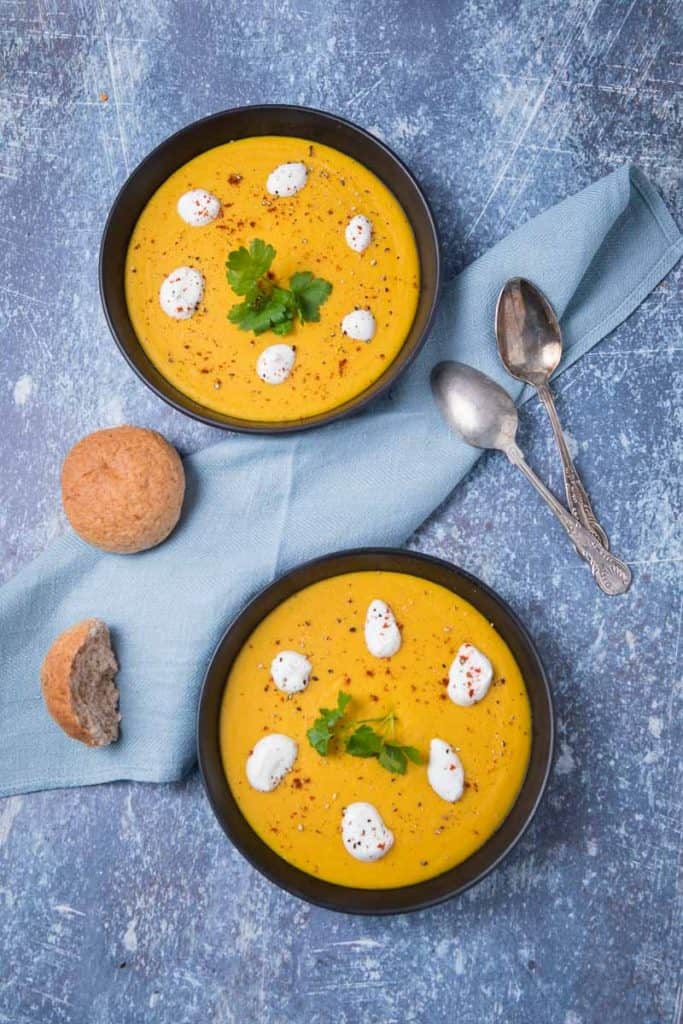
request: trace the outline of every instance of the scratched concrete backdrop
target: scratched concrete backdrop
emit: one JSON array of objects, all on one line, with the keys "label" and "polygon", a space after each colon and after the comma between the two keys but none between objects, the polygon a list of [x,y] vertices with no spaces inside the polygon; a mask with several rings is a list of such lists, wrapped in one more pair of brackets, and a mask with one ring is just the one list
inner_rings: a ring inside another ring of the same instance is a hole
[{"label": "scratched concrete backdrop", "polygon": [[[682,330],[679,267],[629,321],[560,380],[559,407],[590,491],[617,549],[634,566],[635,584],[625,600],[602,600],[556,526],[502,459],[488,456],[410,543],[458,562],[499,589],[528,623],[550,671],[559,715],[559,751],[547,799],[528,835],[502,868],[458,902],[407,919],[352,919],[318,911],[285,895],[257,875],[229,846],[212,819],[196,778],[167,787],[122,784],[20,797],[0,802],[0,1021],[110,1024],[143,1021],[288,1022],[378,1024],[443,1021],[559,1024],[679,1022],[681,1013],[682,920],[677,878],[681,819],[680,536],[677,532]],[[651,175],[679,220],[683,211],[680,92],[683,70],[681,7],[675,2],[564,0],[448,3],[368,0],[150,1],[0,0],[0,563],[5,579],[65,528],[57,501],[59,461],[69,445],[89,430],[126,421],[157,427],[185,452],[219,440],[222,435],[180,417],[150,395],[119,358],[100,314],[95,259],[107,207],[128,172],[154,144],[185,123],[222,107],[258,101],[294,101],[335,110],[369,127],[391,143],[419,175],[435,207],[453,273],[526,218],[630,158]],[[560,478],[547,424],[534,402],[523,413],[523,440],[533,463],[559,492]]]}]

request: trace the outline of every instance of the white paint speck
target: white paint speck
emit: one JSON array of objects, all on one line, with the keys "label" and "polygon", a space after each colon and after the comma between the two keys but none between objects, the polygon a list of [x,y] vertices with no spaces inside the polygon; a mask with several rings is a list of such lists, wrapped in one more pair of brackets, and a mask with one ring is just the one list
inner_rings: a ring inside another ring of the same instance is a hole
[{"label": "white paint speck", "polygon": [[580,445],[570,432],[564,429],[564,434],[572,460],[576,459],[580,449]]},{"label": "white paint speck", "polygon": [[14,401],[17,406],[24,406],[34,391],[34,382],[31,375],[25,374],[18,379],[15,384],[13,390],[13,395]]},{"label": "white paint speck", "polygon": [[154,991],[150,996],[149,1003],[149,1007],[153,1009],[156,1007],[160,999],[160,993]]},{"label": "white paint speck", "polygon": [[374,939],[369,937],[360,937],[347,943],[343,941],[335,945],[344,945],[346,944],[353,945],[359,948],[372,949],[382,948],[382,943],[381,943]]},{"label": "white paint speck", "polygon": [[597,842],[593,839],[589,839],[587,842],[587,851],[588,855],[592,857],[596,857],[598,853],[598,846]]},{"label": "white paint speck", "polygon": [[136,930],[137,918],[133,917],[129,922],[123,937],[123,945],[128,952],[133,953],[137,951],[138,945]]},{"label": "white paint speck", "polygon": [[636,645],[635,636],[630,630],[626,630],[625,635],[626,642],[628,647],[629,653],[632,657],[635,653]]},{"label": "white paint speck", "polygon": [[455,950],[454,965],[454,971],[456,975],[461,976],[465,974],[465,964],[463,950],[459,947]]},{"label": "white paint speck", "polygon": [[423,123],[420,117],[400,116],[395,120],[392,130],[393,136],[402,142],[407,142],[417,137],[423,129]]},{"label": "white paint speck", "polygon": [[84,912],[76,909],[67,904],[57,904],[52,908],[55,912],[63,916],[69,917],[78,916],[86,916]]},{"label": "white paint speck", "polygon": [[648,720],[648,729],[651,735],[658,739],[661,738],[663,727],[663,720],[657,716],[651,716]]},{"label": "white paint speck", "polygon": [[321,953],[332,947],[352,947],[366,950],[383,948],[383,944],[375,939],[368,937],[360,937],[355,939],[331,941],[325,946],[312,949],[312,953]]},{"label": "white paint speck", "polygon": [[8,838],[12,830],[13,824],[22,806],[22,798],[15,796],[7,799],[2,806],[0,813],[0,846],[4,845]]},{"label": "white paint speck", "polygon": [[574,770],[575,764],[572,749],[564,740],[561,744],[560,753],[556,766],[556,772],[560,775],[568,775]]},{"label": "white paint speck", "polygon": [[125,415],[122,398],[115,395],[105,399],[100,405],[100,419],[102,427],[108,427],[119,426],[125,423]]}]

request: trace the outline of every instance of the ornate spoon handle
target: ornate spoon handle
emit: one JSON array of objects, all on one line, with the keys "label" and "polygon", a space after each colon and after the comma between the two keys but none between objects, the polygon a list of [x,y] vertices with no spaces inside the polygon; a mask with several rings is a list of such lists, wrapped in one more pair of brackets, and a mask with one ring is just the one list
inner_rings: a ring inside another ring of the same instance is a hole
[{"label": "ornate spoon handle", "polygon": [[624,593],[630,586],[632,575],[629,566],[612,554],[597,541],[594,535],[567,511],[527,464],[520,449],[512,442],[504,451],[511,463],[519,468],[555,514],[565,529],[578,553],[588,564],[598,586],[607,594],[613,596]]},{"label": "ornate spoon handle", "polygon": [[591,502],[573,463],[557,413],[552,393],[548,385],[542,384],[537,386],[539,396],[548,414],[561,457],[563,470],[565,491],[570,512],[598,541],[604,548],[609,549],[609,540],[604,530],[598,522],[592,508]]}]

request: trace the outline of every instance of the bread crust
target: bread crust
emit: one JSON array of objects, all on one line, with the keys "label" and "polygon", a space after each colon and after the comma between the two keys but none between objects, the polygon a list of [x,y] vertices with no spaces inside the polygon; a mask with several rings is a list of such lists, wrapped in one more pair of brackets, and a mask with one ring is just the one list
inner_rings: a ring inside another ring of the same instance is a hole
[{"label": "bread crust", "polygon": [[124,554],[135,553],[155,546],[167,538],[178,522],[185,492],[185,477],[182,462],[176,450],[156,431],[129,425],[95,431],[75,444],[64,460],[61,476],[62,504],[73,529],[88,543],[105,551]]},{"label": "bread crust", "polygon": [[43,661],[40,672],[41,688],[48,712],[58,725],[71,737],[92,747],[99,746],[85,727],[81,725],[74,708],[72,696],[71,677],[75,658],[86,642],[93,627],[103,626],[109,641],[109,630],[105,623],[95,617],[82,621],[67,629],[58,636],[49,649]]}]

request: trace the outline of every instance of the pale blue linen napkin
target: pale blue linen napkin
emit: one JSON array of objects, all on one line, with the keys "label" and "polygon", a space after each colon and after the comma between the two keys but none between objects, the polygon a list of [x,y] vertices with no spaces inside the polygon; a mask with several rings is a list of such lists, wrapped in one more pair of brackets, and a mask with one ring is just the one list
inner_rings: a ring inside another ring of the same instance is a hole
[{"label": "pale blue linen napkin", "polygon": [[[260,587],[300,561],[347,546],[401,544],[447,495],[473,464],[478,454],[448,433],[429,395],[429,370],[447,356],[475,365],[501,382],[517,400],[526,396],[498,363],[492,327],[495,301],[503,282],[513,275],[527,276],[543,289],[562,318],[566,347],[563,367],[567,367],[629,315],[675,263],[683,250],[683,239],[656,192],[637,170],[625,166],[541,215],[499,243],[445,288],[436,325],[422,354],[393,393],[361,415],[312,432],[280,438],[232,437],[185,460],[189,489],[181,524],[166,544],[138,556],[105,556],[68,534],[0,590],[0,795],[123,779],[163,782],[181,778],[195,763],[194,725],[199,686],[214,646],[227,623]],[[67,738],[47,715],[40,696],[39,667],[44,653],[59,631],[88,616],[100,616],[111,626],[121,669],[118,677],[123,721],[120,742],[95,751]]]}]

